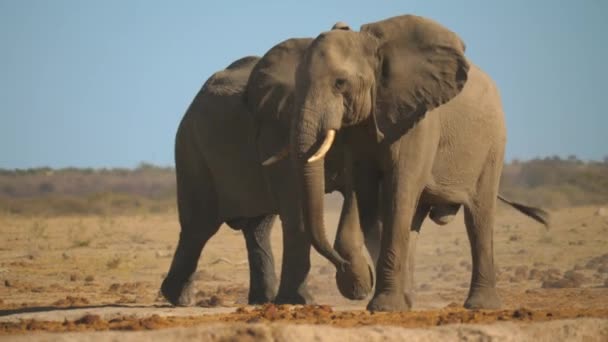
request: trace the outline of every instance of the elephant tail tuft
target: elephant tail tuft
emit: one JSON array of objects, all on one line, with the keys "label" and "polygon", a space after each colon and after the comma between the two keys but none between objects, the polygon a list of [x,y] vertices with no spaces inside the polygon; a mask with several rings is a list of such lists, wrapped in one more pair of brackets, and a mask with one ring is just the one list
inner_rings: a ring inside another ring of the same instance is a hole
[{"label": "elephant tail tuft", "polygon": [[509,205],[538,222],[544,225],[548,230],[550,227],[550,214],[546,211],[540,208],[528,206],[523,204],[511,201],[505,198],[499,194],[497,198]]}]

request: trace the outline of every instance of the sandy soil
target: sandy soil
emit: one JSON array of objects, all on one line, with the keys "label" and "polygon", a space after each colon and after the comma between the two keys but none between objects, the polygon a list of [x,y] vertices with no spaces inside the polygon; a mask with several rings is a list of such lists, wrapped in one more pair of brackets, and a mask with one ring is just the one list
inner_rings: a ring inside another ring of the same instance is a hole
[{"label": "sandy soil", "polygon": [[[341,297],[336,289],[332,266],[317,254],[313,253],[313,265],[309,281],[319,306],[246,306],[248,267],[242,234],[225,227],[209,242],[200,261],[195,283],[198,306],[191,308],[170,308],[158,294],[158,289],[171,260],[179,229],[175,213],[149,216],[24,218],[4,215],[0,218],[0,335],[10,336],[43,332],[72,332],[110,330],[127,331],[196,326],[193,331],[197,334],[212,326],[220,328],[226,324],[249,327],[262,334],[266,331],[271,337],[295,323],[332,325],[339,328],[369,326],[394,326],[402,328],[423,328],[456,323],[475,324],[499,322],[515,327],[507,336],[519,336],[514,332],[523,331],[518,325],[549,321],[541,324],[572,324],[571,318],[600,328],[585,330],[599,339],[608,324],[608,217],[597,214],[599,207],[568,208],[553,212],[553,227],[548,230],[509,208],[500,207],[495,230],[495,259],[498,266],[498,290],[505,306],[501,311],[465,311],[461,307],[467,293],[471,267],[468,241],[461,216],[447,226],[439,227],[429,221],[425,223],[419,239],[416,274],[417,296],[414,311],[405,313],[371,313],[364,311],[367,301],[350,301]],[[278,267],[281,259],[281,232],[277,224],[273,233],[273,247]],[[327,214],[328,227],[335,227],[338,214],[334,211]]]}]

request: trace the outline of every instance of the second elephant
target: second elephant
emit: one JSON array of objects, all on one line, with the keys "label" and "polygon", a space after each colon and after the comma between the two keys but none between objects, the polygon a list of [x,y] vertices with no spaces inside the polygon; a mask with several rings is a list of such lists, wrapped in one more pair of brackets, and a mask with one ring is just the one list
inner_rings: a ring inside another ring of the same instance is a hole
[{"label": "second elephant", "polygon": [[[351,173],[346,176],[354,186],[345,192],[344,221],[365,221],[380,213],[383,223],[380,254],[377,264],[377,282],[374,295],[367,307],[371,310],[387,311],[408,309],[412,305],[406,294],[411,291],[413,268],[413,248],[418,230],[428,213],[437,222],[448,222],[461,205],[465,210],[465,221],[471,247],[473,267],[469,294],[464,305],[469,308],[496,308],[501,305],[496,290],[493,249],[493,228],[499,181],[504,157],[506,133],[500,96],[492,80],[464,56],[465,45],[457,35],[434,21],[420,17],[406,15],[364,25],[359,32],[352,31],[345,25],[339,25],[341,29],[320,34],[302,54],[296,77],[296,90],[292,99],[295,109],[290,127],[289,152],[298,176],[294,183],[301,190],[304,224],[316,249],[337,267],[339,273],[349,275],[337,280],[351,283],[342,285],[354,298],[362,295],[361,286],[353,282],[366,277],[366,270],[359,267],[360,249],[351,243],[362,240],[361,233],[339,240],[334,249],[326,239],[323,222],[324,156],[338,133],[344,137]],[[546,212],[504,200],[540,222],[546,223]],[[382,210],[378,203],[379,188],[382,194]]]},{"label": "second elephant", "polygon": [[[176,136],[175,153],[179,217],[181,229],[179,239],[170,269],[161,286],[162,295],[174,305],[187,305],[192,303],[187,286],[196,268],[204,245],[218,230],[222,223],[242,231],[246,242],[250,271],[249,304],[273,301],[280,303],[308,303],[312,299],[306,288],[306,278],[310,269],[310,239],[304,230],[301,218],[301,203],[293,185],[295,177],[290,163],[285,159],[265,168],[259,163],[287,143],[292,103],[295,71],[299,58],[313,39],[291,39],[278,45],[267,53],[261,64],[259,57],[246,57],[238,60],[209,78],[196,96],[182,119]],[[325,192],[342,191],[345,186],[343,153],[339,140],[326,157],[327,163]],[[280,285],[277,291],[274,261],[270,245],[270,230],[277,215],[281,218],[283,229],[283,260]],[[359,282],[367,284],[366,294],[373,284],[370,265],[365,262],[360,265],[366,268],[365,278]],[[280,87],[267,88],[264,80],[269,77],[280,82]]]}]

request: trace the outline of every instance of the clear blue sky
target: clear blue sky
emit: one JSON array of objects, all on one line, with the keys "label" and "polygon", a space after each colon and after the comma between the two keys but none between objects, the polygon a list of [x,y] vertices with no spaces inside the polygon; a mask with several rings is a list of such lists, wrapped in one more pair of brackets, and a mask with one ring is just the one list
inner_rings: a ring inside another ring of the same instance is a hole
[{"label": "clear blue sky", "polygon": [[55,167],[132,167],[143,161],[161,165],[173,165],[173,140],[179,120],[204,81],[214,72],[245,55],[261,55],[276,43],[287,38],[315,36],[341,19],[356,29],[362,24],[401,14],[411,13],[434,18],[462,36],[467,45],[467,55],[493,77],[501,90],[508,124],[507,159],[528,159],[538,156],[575,154],[583,159],[600,159],[608,154],[608,113],[602,105],[608,100],[608,1],[389,1],[259,1],[45,0],[0,0],[0,168]]}]

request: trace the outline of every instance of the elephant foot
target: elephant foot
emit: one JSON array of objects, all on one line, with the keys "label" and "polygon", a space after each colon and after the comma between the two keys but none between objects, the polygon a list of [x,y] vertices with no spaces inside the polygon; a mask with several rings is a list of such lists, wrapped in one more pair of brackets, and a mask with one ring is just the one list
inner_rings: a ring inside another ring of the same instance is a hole
[{"label": "elephant foot", "polygon": [[403,293],[391,292],[386,292],[374,295],[374,296],[367,306],[367,310],[372,311],[409,311],[410,307],[407,302],[406,297]]},{"label": "elephant foot", "polygon": [[362,300],[368,297],[373,290],[374,282],[374,273],[371,265],[368,265],[366,261],[360,264],[358,269],[353,269],[353,265],[358,265],[353,263],[344,270],[337,270],[336,275],[336,284],[341,294],[345,297],[351,300]]},{"label": "elephant foot", "polygon": [[248,297],[248,303],[251,305],[256,305],[269,303],[273,302],[276,296],[276,292],[271,290],[258,290],[250,289]]},{"label": "elephant foot", "polygon": [[282,293],[280,292],[274,300],[274,304],[293,304],[291,305],[299,304],[306,305],[315,304],[314,299],[306,287],[301,287],[297,292],[293,293]]},{"label": "elephant foot", "polygon": [[183,284],[176,283],[169,278],[165,278],[161,286],[161,293],[165,299],[175,306],[190,306],[194,305],[195,299],[195,289],[192,281],[190,280]]},{"label": "elephant foot", "polygon": [[471,290],[467,299],[464,304],[464,307],[468,309],[500,309],[502,305],[501,301],[497,293],[496,288],[491,288],[487,287],[485,288],[476,288]]}]

